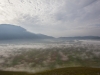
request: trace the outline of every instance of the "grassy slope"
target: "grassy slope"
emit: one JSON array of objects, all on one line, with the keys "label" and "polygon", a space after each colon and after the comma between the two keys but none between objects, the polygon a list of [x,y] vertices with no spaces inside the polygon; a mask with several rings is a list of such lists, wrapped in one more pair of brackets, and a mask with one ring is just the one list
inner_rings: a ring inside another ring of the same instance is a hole
[{"label": "grassy slope", "polygon": [[22,72],[18,72],[4,71],[0,71],[0,75],[100,75],[100,68],[89,68],[83,67],[85,68],[81,67],[71,67],[69,68],[64,68],[56,69],[48,71],[37,73],[33,74]]}]

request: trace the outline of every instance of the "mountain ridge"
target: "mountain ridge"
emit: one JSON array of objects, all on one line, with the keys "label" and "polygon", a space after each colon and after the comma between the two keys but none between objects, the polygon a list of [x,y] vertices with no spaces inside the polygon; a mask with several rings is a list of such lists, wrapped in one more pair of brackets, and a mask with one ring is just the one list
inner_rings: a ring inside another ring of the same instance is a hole
[{"label": "mountain ridge", "polygon": [[77,36],[73,37],[60,37],[57,39],[69,40],[100,40],[100,36]]},{"label": "mountain ridge", "polygon": [[48,36],[43,34],[37,34],[29,32],[25,29],[19,26],[17,26],[9,24],[0,24],[0,40],[4,40],[15,39],[49,39],[54,38],[52,36]]},{"label": "mountain ridge", "polygon": [[0,40],[10,40],[15,39],[13,40],[18,39],[33,39],[31,40],[36,39],[52,39],[65,40],[100,40],[100,36],[80,36],[66,37],[62,37],[54,38],[54,37],[42,34],[36,34],[28,31],[20,26],[18,26],[10,24],[0,24]]}]

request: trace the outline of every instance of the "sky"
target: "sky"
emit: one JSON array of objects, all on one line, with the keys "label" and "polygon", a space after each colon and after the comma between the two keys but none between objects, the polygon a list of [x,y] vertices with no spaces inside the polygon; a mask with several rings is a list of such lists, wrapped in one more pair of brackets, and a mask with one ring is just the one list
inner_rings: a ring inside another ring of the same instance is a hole
[{"label": "sky", "polygon": [[51,36],[57,37],[61,37],[78,36],[100,36],[100,0],[0,0],[0,24],[11,24],[20,26],[26,29],[31,32],[35,33],[39,33]]}]

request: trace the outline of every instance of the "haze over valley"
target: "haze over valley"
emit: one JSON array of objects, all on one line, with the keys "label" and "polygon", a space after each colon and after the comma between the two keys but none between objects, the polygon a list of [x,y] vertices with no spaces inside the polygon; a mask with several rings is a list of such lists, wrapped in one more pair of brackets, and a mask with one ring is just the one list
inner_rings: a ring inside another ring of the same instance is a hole
[{"label": "haze over valley", "polygon": [[[99,68],[100,66],[100,60],[99,62],[100,56],[100,37],[98,36],[88,36],[66,37],[62,37],[56,38],[54,37],[41,34],[35,34],[30,32],[19,26],[16,26],[7,24],[4,24],[0,25],[0,42],[0,68],[1,70],[14,71],[22,71],[35,72],[42,71],[59,68],[66,67],[95,67]],[[5,28],[6,30],[6,31],[4,30]]]},{"label": "haze over valley", "polygon": [[100,0],[0,0],[0,75],[100,75],[100,7]]}]

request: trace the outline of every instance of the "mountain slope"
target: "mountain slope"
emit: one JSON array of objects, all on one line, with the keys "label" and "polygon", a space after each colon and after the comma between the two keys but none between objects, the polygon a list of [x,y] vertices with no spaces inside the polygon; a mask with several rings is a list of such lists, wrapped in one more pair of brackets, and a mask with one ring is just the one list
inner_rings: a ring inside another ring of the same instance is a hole
[{"label": "mountain slope", "polygon": [[57,39],[68,40],[100,40],[100,36],[77,36],[75,37],[61,37]]},{"label": "mountain slope", "polygon": [[19,39],[49,39],[53,38],[53,37],[41,34],[40,36],[40,34],[36,34],[29,32],[25,29],[19,26],[12,25],[8,24],[0,24],[0,40],[6,40]]}]

